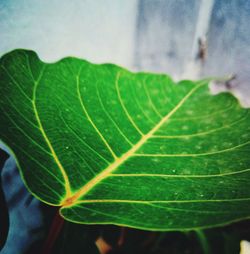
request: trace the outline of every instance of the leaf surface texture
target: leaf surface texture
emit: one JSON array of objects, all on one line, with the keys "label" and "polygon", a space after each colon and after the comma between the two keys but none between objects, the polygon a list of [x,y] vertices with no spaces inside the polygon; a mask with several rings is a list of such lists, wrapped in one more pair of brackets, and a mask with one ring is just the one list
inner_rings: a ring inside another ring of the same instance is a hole
[{"label": "leaf surface texture", "polygon": [[249,158],[250,146],[250,120],[249,109],[243,109],[230,93],[222,93],[215,96],[210,94],[207,81],[192,82],[187,80],[176,84],[168,76],[144,73],[133,73],[112,64],[95,65],[77,58],[66,58],[51,64],[43,63],[34,52],[25,50],[16,50],[3,56],[0,61],[0,84],[1,94],[0,139],[10,147],[17,160],[27,187],[39,199],[49,204],[61,206],[61,215],[70,221],[89,224],[115,224],[151,230],[182,230],[216,226],[249,217],[250,203],[250,162]]}]

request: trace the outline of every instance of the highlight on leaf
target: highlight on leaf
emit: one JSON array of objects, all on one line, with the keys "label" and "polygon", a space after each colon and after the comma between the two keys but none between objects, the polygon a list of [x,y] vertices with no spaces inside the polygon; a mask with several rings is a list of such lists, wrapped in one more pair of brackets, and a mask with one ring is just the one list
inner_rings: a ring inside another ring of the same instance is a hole
[{"label": "highlight on leaf", "polygon": [[16,50],[3,56],[0,60],[0,87],[2,95],[0,102],[1,111],[0,120],[0,138],[11,150],[16,159],[27,188],[40,200],[51,205],[60,206],[60,213],[67,220],[78,223],[89,224],[114,224],[150,230],[184,230],[211,227],[228,223],[249,217],[250,199],[250,162],[249,158],[250,146],[250,118],[249,109],[243,109],[234,97],[228,93],[222,93],[214,96],[209,93],[208,80],[198,81],[183,81],[176,84],[169,76],[149,73],[133,73],[114,65],[108,64],[96,65],[80,59],[69,57],[54,63],[43,63],[34,52],[26,50]]}]

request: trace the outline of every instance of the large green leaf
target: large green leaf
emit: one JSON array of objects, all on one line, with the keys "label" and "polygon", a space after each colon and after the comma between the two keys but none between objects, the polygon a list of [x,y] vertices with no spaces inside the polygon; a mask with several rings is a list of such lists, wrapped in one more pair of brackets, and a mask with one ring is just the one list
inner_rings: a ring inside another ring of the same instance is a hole
[{"label": "large green leaf", "polygon": [[51,205],[61,206],[61,215],[68,220],[81,223],[110,223],[152,230],[181,230],[215,226],[250,217],[250,158],[250,118],[249,109],[243,109],[231,94],[225,92],[215,96],[210,95],[207,81],[194,82],[184,81],[176,85],[168,76],[143,73],[133,73],[111,64],[96,65],[74,58],[66,58],[56,63],[44,64],[33,51],[17,50],[3,56],[0,61],[1,67],[0,71],[1,107],[0,123],[1,140],[10,147],[16,157],[25,182],[30,191],[39,199]]}]

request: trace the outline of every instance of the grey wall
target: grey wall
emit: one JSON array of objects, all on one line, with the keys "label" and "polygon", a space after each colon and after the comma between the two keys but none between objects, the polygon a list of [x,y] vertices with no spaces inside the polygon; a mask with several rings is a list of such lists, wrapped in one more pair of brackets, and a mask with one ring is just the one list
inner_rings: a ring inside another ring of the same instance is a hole
[{"label": "grey wall", "polygon": [[[137,25],[136,42],[134,58],[135,67],[140,70],[145,70],[170,73],[175,79],[189,78],[194,79],[207,76],[222,76],[236,74],[237,78],[232,83],[234,92],[241,100],[244,105],[250,106],[250,24],[250,0],[151,0],[139,0],[139,10],[137,18]],[[198,43],[198,38],[202,38],[206,41],[207,53],[206,58],[202,61],[196,58],[199,50]]]},{"label": "grey wall", "polygon": [[0,0],[0,55],[13,49],[18,48],[26,48],[35,50],[43,60],[50,61],[54,61],[66,56],[75,56],[87,59],[90,61],[99,63],[104,62],[113,62],[127,67],[131,66],[134,43],[135,26],[137,10],[137,0],[131,0],[127,1],[121,0],[76,0],[72,1],[62,0]]}]

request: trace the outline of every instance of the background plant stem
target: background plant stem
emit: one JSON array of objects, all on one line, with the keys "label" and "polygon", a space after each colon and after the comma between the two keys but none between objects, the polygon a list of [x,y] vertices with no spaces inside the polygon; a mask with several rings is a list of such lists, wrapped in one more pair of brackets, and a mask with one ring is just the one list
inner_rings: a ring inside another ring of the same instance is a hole
[{"label": "background plant stem", "polygon": [[57,211],[52,224],[48,235],[44,245],[42,249],[41,254],[50,254],[57,239],[62,228],[64,223],[64,219],[60,216],[59,211],[58,209]]},{"label": "background plant stem", "polygon": [[210,250],[208,241],[205,235],[203,230],[196,230],[197,237],[199,241],[204,254],[209,254],[211,253]]}]

